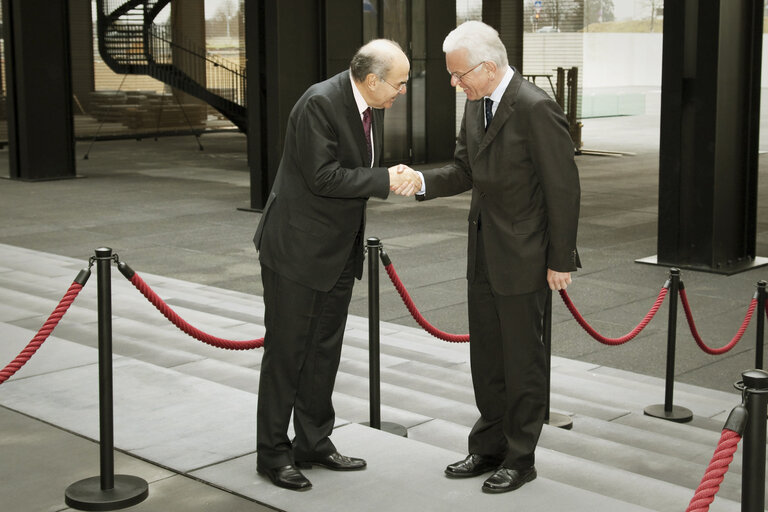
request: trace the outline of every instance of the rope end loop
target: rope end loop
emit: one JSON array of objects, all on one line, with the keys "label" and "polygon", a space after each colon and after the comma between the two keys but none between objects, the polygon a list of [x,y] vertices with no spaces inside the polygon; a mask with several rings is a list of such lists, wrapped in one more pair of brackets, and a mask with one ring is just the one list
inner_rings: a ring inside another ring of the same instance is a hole
[{"label": "rope end loop", "polygon": [[82,286],[85,286],[91,274],[91,272],[90,268],[85,268],[80,271],[74,280],[74,283],[76,283]]},{"label": "rope end loop", "polygon": [[132,280],[133,276],[135,275],[135,271],[124,262],[120,261],[117,265],[118,269],[129,281]]},{"label": "rope end loop", "polygon": [[379,252],[380,259],[382,263],[385,267],[389,266],[392,263],[390,258],[383,247],[382,246]]},{"label": "rope end loop", "polygon": [[739,405],[734,407],[728,417],[724,425],[723,430],[727,429],[737,433],[741,436],[745,430],[748,418],[748,411],[743,405]]}]

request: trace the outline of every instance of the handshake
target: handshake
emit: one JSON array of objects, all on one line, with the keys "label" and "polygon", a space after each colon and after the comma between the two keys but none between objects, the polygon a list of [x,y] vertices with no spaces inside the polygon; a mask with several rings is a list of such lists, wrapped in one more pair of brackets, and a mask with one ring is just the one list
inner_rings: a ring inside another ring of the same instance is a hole
[{"label": "handshake", "polygon": [[422,181],[420,175],[415,171],[409,167],[403,164],[399,164],[389,168],[390,190],[395,193],[402,196],[413,196],[421,190],[422,186]]}]

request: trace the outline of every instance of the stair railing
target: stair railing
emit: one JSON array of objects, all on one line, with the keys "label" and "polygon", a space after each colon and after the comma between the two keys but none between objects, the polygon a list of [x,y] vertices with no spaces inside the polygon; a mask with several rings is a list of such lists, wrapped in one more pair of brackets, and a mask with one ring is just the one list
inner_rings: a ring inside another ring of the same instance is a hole
[{"label": "stair railing", "polygon": [[[221,112],[246,132],[247,127],[246,102],[246,73],[243,67],[219,57],[207,54],[204,48],[196,48],[192,45],[184,43],[182,34],[172,34],[170,27],[155,24],[154,19],[171,0],[144,1],[140,0],[97,0],[99,50],[106,63],[117,72],[147,74],[183,91],[202,99]],[[205,76],[204,84],[194,79],[198,76]]]}]

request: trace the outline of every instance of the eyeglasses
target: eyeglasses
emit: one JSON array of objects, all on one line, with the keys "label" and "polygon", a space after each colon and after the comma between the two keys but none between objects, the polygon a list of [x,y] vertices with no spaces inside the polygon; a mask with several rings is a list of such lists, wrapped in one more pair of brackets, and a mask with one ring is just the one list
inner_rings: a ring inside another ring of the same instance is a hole
[{"label": "eyeglasses", "polygon": [[460,82],[463,78],[465,76],[476,69],[479,66],[485,63],[487,61],[482,61],[476,65],[469,70],[463,73],[459,74],[455,72],[450,73],[450,76],[458,82]]},{"label": "eyeglasses", "polygon": [[407,82],[402,82],[399,86],[399,87],[392,84],[382,77],[379,77],[380,79],[389,85],[399,93],[400,93],[405,90],[407,86]]}]

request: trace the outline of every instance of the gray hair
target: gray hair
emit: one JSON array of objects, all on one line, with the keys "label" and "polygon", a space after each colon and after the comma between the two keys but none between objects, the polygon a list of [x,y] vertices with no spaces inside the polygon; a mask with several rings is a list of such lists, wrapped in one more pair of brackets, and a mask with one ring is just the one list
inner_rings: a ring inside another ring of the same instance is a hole
[{"label": "gray hair", "polygon": [[358,82],[363,82],[368,74],[373,74],[382,79],[388,75],[395,57],[399,53],[403,53],[401,47],[397,42],[386,39],[375,39],[362,46],[355,54],[350,63],[350,71],[354,80]]},{"label": "gray hair", "polygon": [[467,21],[456,28],[447,35],[443,43],[443,52],[448,53],[465,48],[470,65],[484,61],[492,61],[500,68],[508,67],[508,59],[506,49],[500,39],[497,31],[488,25],[479,21]]}]

